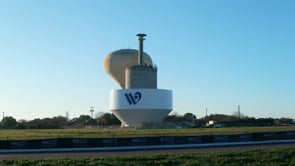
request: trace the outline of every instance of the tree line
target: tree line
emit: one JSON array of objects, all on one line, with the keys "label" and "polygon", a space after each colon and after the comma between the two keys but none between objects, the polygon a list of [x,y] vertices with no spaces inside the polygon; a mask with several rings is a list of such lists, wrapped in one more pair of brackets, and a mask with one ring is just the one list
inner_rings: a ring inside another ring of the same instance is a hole
[{"label": "tree line", "polygon": [[187,113],[182,116],[178,116],[177,114],[167,116],[164,120],[164,122],[173,122],[184,123],[188,126],[195,127],[214,127],[214,125],[210,125],[210,121],[215,123],[212,124],[218,124],[219,126],[228,127],[236,127],[243,126],[247,127],[262,126],[269,126],[290,125],[295,125],[295,123],[294,119],[290,118],[260,118],[250,117],[246,116],[241,113],[237,114],[238,113],[233,113],[233,115],[217,114],[211,114],[207,116],[200,118],[196,118],[195,114],[189,113]]},{"label": "tree line", "polygon": [[[76,128],[88,126],[101,126],[101,127],[114,125],[119,126],[121,123],[119,119],[115,115],[111,113],[101,113],[97,118],[93,118],[88,115],[81,115],[77,117],[70,119],[66,117],[62,116],[58,116],[51,118],[44,118],[42,119],[38,118],[31,120],[17,120],[13,117],[10,116],[4,117],[0,123],[0,128],[3,129],[52,129],[71,128]],[[164,118],[163,123],[172,123],[179,124],[185,127],[210,127],[209,121],[212,121],[225,127],[242,126],[264,126],[287,125],[295,125],[294,119],[290,118],[259,118],[249,117],[239,114],[239,116],[235,115],[213,114],[201,118],[197,118],[197,116],[192,113],[186,113],[183,115],[179,115],[175,114],[169,115]]]},{"label": "tree line", "polygon": [[121,123],[113,114],[109,113],[103,113],[103,114],[96,118],[92,118],[91,116],[87,115],[81,115],[72,119],[68,119],[67,117],[62,116],[58,116],[51,118],[44,118],[42,119],[38,118],[31,120],[21,120],[17,121],[14,117],[10,116],[4,117],[1,122],[0,125],[2,129],[59,129],[68,127],[79,128],[77,127],[92,126],[105,126],[116,125],[120,125]]}]

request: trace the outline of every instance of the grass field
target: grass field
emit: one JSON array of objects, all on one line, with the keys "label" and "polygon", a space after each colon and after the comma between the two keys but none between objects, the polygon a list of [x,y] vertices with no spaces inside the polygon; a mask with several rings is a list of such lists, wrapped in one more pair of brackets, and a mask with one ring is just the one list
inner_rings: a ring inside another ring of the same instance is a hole
[{"label": "grass field", "polygon": [[275,127],[247,127],[225,128],[205,128],[183,129],[156,129],[150,130],[144,129],[146,130],[130,129],[99,129],[95,128],[75,129],[32,129],[10,130],[0,130],[0,140],[24,140],[35,139],[58,138],[98,138],[121,137],[134,137],[157,136],[177,136],[200,135],[210,135],[233,134],[251,133],[258,132],[267,132],[290,131],[295,131],[295,126],[279,126]]},{"label": "grass field", "polygon": [[280,166],[295,165],[295,148],[283,148],[281,149],[259,150],[244,151],[238,152],[221,152],[199,153],[174,154],[160,155],[127,156],[125,157],[105,157],[83,158],[68,159],[64,158],[46,159],[21,159],[1,160],[0,165],[8,165],[31,166],[36,165],[40,166],[55,165],[71,165],[82,166],[87,165],[91,166],[98,165],[106,165],[123,166],[121,165],[146,166],[150,165],[163,166],[167,165],[171,166],[178,165],[190,166],[201,165],[215,166],[226,165],[231,166],[244,165],[259,166],[263,165],[268,166]]}]

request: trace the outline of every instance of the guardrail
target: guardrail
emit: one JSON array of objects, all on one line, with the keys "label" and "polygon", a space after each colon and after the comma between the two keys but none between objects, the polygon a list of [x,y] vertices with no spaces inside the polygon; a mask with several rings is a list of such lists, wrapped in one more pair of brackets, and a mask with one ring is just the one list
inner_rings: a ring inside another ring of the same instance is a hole
[{"label": "guardrail", "polygon": [[25,140],[0,140],[0,149],[39,149],[62,148],[71,148],[104,147],[114,147],[143,146],[166,145],[174,145],[197,144],[220,143],[256,141],[281,140],[295,139],[295,131],[286,131],[284,132],[273,132],[251,133],[245,134],[223,135],[212,135],[190,136],[168,136],[146,137],[122,138],[65,138],[47,139]]}]

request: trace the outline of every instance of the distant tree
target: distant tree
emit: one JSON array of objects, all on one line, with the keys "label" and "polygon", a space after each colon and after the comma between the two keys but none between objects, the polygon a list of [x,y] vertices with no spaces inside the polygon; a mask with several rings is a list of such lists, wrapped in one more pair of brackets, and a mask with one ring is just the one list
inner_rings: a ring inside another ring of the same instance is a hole
[{"label": "distant tree", "polygon": [[248,117],[246,116],[241,112],[235,111],[234,111],[232,115],[238,119],[244,119]]},{"label": "distant tree", "polygon": [[67,125],[67,119],[66,117],[58,116],[56,117],[50,118],[46,118],[42,119],[42,124],[44,128],[53,129],[55,129],[62,128],[62,127]]},{"label": "distant tree", "polygon": [[95,114],[95,118],[99,118],[103,116],[104,112],[102,111],[97,112]]},{"label": "distant tree", "polygon": [[226,122],[235,121],[238,119],[234,116],[227,115],[221,114],[212,114],[208,116],[207,119],[210,120],[217,121],[215,122],[221,123]]},{"label": "distant tree", "polygon": [[20,129],[27,129],[28,127],[27,122],[28,124],[27,120],[23,119],[21,119],[17,121],[17,128]]},{"label": "distant tree", "polygon": [[77,118],[73,118],[69,123],[70,126],[77,126],[92,125],[96,125],[96,120],[91,117],[92,116],[86,115],[79,115],[81,116]]},{"label": "distant tree", "polygon": [[192,113],[185,113],[183,117],[183,120],[188,122],[195,123],[196,121],[196,116]]},{"label": "distant tree", "polygon": [[169,115],[164,118],[163,122],[180,122],[184,121],[184,120],[183,116],[178,116],[175,114],[171,114],[173,115]]},{"label": "distant tree", "polygon": [[196,116],[194,114],[190,113],[185,113],[183,116],[176,113],[176,112],[172,112],[174,113],[170,114],[163,119],[163,122],[188,122],[195,123],[196,121]]},{"label": "distant tree", "polygon": [[175,115],[169,115],[165,117],[163,121],[166,122],[175,122],[177,120],[177,116]]},{"label": "distant tree", "polygon": [[120,125],[121,123],[119,119],[113,114],[109,113],[105,113],[98,118],[97,119],[97,120],[100,126],[101,125],[108,125],[106,126],[111,125]]},{"label": "distant tree", "polygon": [[56,129],[61,128],[67,125],[67,117],[59,116],[51,118],[45,118],[41,119],[39,118],[26,122],[28,121],[23,121],[19,122],[18,127],[18,128],[22,128],[39,129]]},{"label": "distant tree", "polygon": [[35,118],[37,119],[34,119],[30,121],[27,122],[27,128],[32,129],[41,129],[45,127],[42,126],[42,122],[40,118]]},{"label": "distant tree", "polygon": [[293,119],[289,118],[280,118],[279,120],[278,118],[279,125],[289,125],[293,123]]},{"label": "distant tree", "polygon": [[258,118],[260,119],[256,119],[256,121],[255,121],[258,127],[259,126],[270,126],[275,125],[275,120],[272,118]]},{"label": "distant tree", "polygon": [[16,119],[10,116],[6,117],[5,116],[1,122],[1,124],[2,128],[9,129],[15,129],[17,127],[17,123]]}]

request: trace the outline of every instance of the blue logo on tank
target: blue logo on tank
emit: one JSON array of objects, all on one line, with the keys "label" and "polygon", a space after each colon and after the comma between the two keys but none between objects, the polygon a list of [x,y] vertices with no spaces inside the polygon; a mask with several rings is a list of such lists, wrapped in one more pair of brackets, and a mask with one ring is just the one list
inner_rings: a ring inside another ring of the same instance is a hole
[{"label": "blue logo on tank", "polygon": [[125,93],[124,95],[130,106],[131,105],[135,105],[140,101],[142,96],[140,92],[135,92],[134,94],[130,93]]}]

